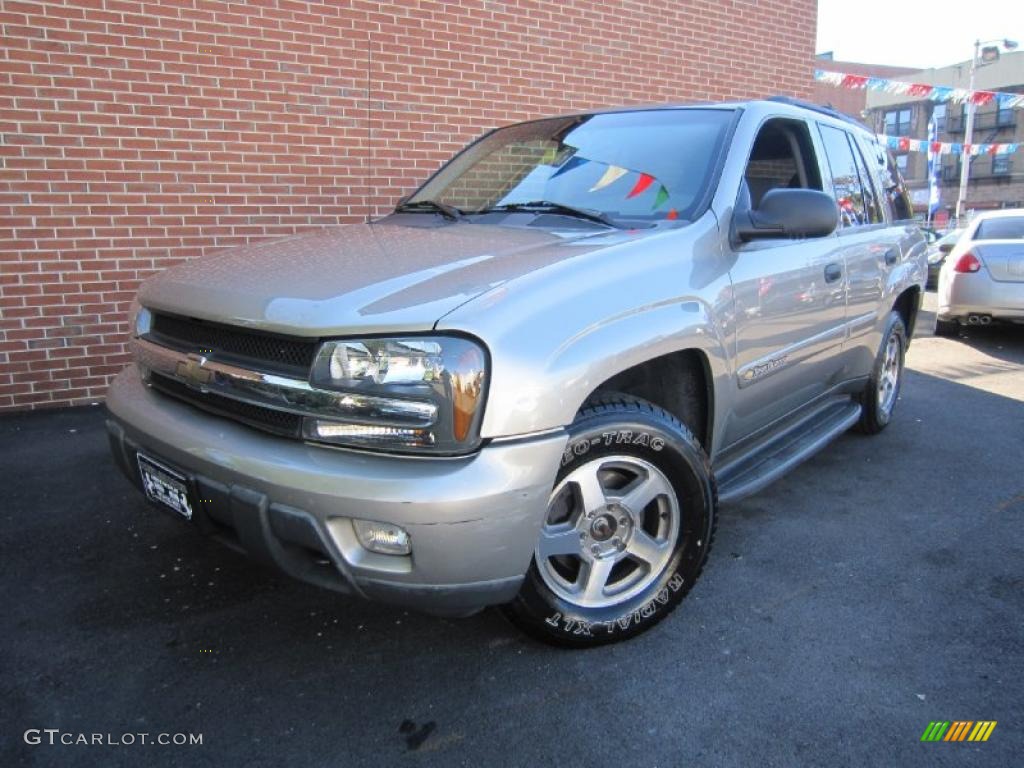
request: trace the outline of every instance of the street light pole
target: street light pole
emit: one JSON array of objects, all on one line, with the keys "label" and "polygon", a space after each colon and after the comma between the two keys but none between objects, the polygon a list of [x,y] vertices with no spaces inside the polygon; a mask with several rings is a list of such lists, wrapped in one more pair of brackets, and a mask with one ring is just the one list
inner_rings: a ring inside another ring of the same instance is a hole
[{"label": "street light pole", "polygon": [[967,146],[973,144],[973,131],[976,106],[973,101],[973,95],[975,83],[975,77],[980,47],[980,40],[975,40],[974,52],[972,56],[968,89],[971,94],[967,102],[967,109],[964,142],[964,149],[961,155],[961,169],[959,189],[956,208],[957,227],[961,225],[961,218],[968,187],[971,154],[967,150]]},{"label": "street light pole", "polygon": [[[961,154],[961,169],[959,189],[956,207],[956,215],[957,225],[960,225],[967,194],[971,160],[972,154],[966,151],[966,147],[973,144],[973,132],[976,108],[974,101],[975,75],[978,67],[982,44],[996,43],[992,50],[994,57],[998,60],[1000,46],[1008,51],[1014,50],[1019,46],[1016,41],[1008,39],[1001,40],[975,41],[973,56],[971,61],[966,116],[964,143],[964,150]],[[985,51],[986,57],[991,49],[986,48]]]}]

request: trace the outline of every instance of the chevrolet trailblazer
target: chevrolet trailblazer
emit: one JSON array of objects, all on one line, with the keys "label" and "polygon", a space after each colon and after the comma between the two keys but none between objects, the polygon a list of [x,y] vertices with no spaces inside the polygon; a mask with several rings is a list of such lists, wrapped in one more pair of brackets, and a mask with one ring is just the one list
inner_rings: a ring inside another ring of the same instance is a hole
[{"label": "chevrolet trailblazer", "polygon": [[719,503],[755,493],[851,427],[877,434],[892,418],[927,272],[925,239],[911,219],[908,196],[890,155],[868,130],[833,111],[785,99],[741,103],[620,109],[529,121],[492,131],[468,146],[384,218],[252,245],[173,267],[143,282],[130,323],[135,363],[116,378],[109,393],[109,434],[118,465],[151,501],[293,577],[344,592],[444,615],[467,615],[494,604],[527,633],[568,647],[594,645],[632,637],[663,619],[695,584],[711,548]]}]

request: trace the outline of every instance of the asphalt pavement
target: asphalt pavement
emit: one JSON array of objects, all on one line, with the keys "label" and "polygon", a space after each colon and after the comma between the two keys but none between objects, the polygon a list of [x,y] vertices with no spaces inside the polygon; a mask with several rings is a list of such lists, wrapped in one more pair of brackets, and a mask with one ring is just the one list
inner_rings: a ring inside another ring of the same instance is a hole
[{"label": "asphalt pavement", "polygon": [[[7,415],[0,418],[0,765],[213,766],[509,765],[748,766],[1019,766],[1024,745],[1024,329],[979,328],[958,339],[931,339],[927,313],[910,352],[904,389],[893,424],[878,437],[849,434],[761,494],[722,510],[717,541],[703,578],[680,608],[652,632],[625,644],[584,652],[560,651],[527,640],[494,611],[464,620],[441,620],[336,595],[277,576],[146,505],[109,460],[101,407]],[[998,721],[987,743],[921,743],[922,732],[932,720]],[[141,734],[201,734],[201,745],[140,744]],[[81,734],[134,744],[60,744]]]}]

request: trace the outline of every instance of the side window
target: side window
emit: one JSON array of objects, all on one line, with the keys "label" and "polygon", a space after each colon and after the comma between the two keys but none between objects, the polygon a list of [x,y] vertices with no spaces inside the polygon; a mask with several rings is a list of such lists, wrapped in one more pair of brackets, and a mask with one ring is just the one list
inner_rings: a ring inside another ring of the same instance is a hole
[{"label": "side window", "polygon": [[828,125],[818,125],[832,177],[834,193],[840,210],[840,228],[847,228],[866,224],[871,221],[866,209],[864,190],[861,183],[856,161],[846,132]]},{"label": "side window", "polygon": [[884,219],[872,177],[869,172],[859,144],[852,136],[848,136],[852,145],[854,157],[863,190],[865,211],[868,223],[883,223]]},{"label": "side window", "polygon": [[767,191],[780,188],[800,188],[822,190],[822,183],[807,124],[803,121],[779,118],[767,120],[761,127],[752,148],[744,175],[745,193],[749,193],[749,206],[756,209]]},{"label": "side window", "polygon": [[900,136],[907,134],[911,129],[912,112],[910,108],[904,108],[885,112],[884,117],[886,134]]},{"label": "side window", "polygon": [[869,145],[869,149],[874,153],[873,157],[875,177],[880,182],[883,207],[888,211],[890,221],[908,220],[913,217],[910,197],[903,180],[903,171],[905,163],[901,165],[899,157],[895,156],[877,141],[872,141]]}]

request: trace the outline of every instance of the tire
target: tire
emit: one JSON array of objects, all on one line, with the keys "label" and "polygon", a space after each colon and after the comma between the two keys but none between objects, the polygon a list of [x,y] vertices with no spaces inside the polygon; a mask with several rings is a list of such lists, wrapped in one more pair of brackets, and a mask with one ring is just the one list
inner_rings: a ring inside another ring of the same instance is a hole
[{"label": "tire", "polygon": [[887,319],[881,346],[868,382],[859,398],[862,408],[861,418],[857,426],[858,430],[865,434],[876,434],[882,431],[890,421],[897,402],[903,378],[904,360],[907,343],[906,331],[902,317],[897,311],[891,311]]},{"label": "tire", "polygon": [[605,394],[588,401],[574,419],[533,560],[517,598],[502,609],[512,622],[531,636],[556,646],[579,648],[598,646],[629,639],[653,627],[679,604],[698,579],[711,548],[717,517],[717,493],[708,457],[692,433],[672,415],[646,401],[625,395]]},{"label": "tire", "polygon": [[955,320],[941,320],[937,318],[935,322],[934,335],[938,337],[956,337],[959,333],[959,323]]}]

